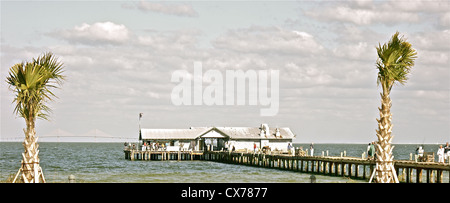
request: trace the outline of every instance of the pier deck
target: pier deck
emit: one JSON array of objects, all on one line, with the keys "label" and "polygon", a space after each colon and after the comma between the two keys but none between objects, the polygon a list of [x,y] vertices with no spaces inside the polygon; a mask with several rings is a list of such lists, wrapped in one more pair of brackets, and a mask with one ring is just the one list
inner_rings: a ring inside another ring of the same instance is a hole
[{"label": "pier deck", "polygon": [[[313,156],[294,156],[286,154],[269,154],[255,153],[210,151],[206,152],[200,151],[176,151],[172,152],[166,151],[150,151],[124,150],[125,154],[125,159],[134,160],[202,160],[219,162],[223,163],[244,165],[271,168],[309,173],[334,176],[338,176],[369,180],[375,166],[375,161],[354,157]],[[444,183],[444,176],[450,184],[450,164],[446,163],[445,164],[432,162],[419,162],[403,160],[395,160],[394,165],[400,182],[413,183]]]}]

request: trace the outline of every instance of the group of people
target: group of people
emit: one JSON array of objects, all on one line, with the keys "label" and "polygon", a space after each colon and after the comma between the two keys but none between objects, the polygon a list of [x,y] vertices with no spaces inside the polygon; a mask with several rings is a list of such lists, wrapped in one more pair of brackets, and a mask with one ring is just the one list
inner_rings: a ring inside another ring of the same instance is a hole
[{"label": "group of people", "polygon": [[[438,158],[438,163],[444,163],[449,162],[450,154],[450,147],[448,141],[445,146],[444,148],[441,144],[439,147],[437,152]],[[419,146],[416,150],[416,154],[420,161],[424,154],[424,150],[422,146]]]},{"label": "group of people", "polygon": [[291,143],[290,146],[288,144],[288,150],[291,150],[291,154],[295,154],[299,156],[314,156],[314,143],[311,143],[309,147],[309,152],[308,154],[308,149],[303,150],[303,146],[297,147],[296,150],[297,150],[296,152],[294,148]]},{"label": "group of people", "polygon": [[[234,152],[236,149],[234,145],[235,144],[229,143],[231,142],[227,141],[225,143],[224,151],[230,151]],[[254,147],[255,149],[255,146]]]},{"label": "group of people", "polygon": [[[438,159],[438,163],[446,163],[450,161],[450,146],[448,142],[447,142],[444,148],[441,144],[439,147],[438,152],[437,150]],[[368,160],[374,160],[376,159],[376,155],[375,142],[370,142],[372,143],[369,143],[367,148]],[[416,154],[418,159],[421,160],[422,157],[423,159],[424,151],[424,150],[422,146],[419,146],[416,150]]]},{"label": "group of people", "polygon": [[302,146],[295,148],[293,147],[292,143],[289,143],[288,146],[288,151],[290,155],[303,156],[308,156],[306,155],[313,156],[314,154],[314,144],[312,143],[310,144],[309,151],[309,155],[308,153],[308,149],[304,150]]},{"label": "group of people", "polygon": [[149,150],[153,151],[164,150],[166,149],[166,145],[164,143],[152,142],[147,144],[147,142],[144,142],[142,146],[140,147],[142,147],[142,151],[146,151]]},{"label": "group of people", "polygon": [[[142,148],[139,148],[143,151],[151,150],[154,151],[161,150],[165,150],[166,145],[164,143],[160,143],[154,142],[150,143],[144,142],[140,147]],[[133,144],[131,143],[125,142],[124,145],[126,149],[130,149],[135,150],[139,147],[135,145],[137,144]]]},{"label": "group of people", "polygon": [[[450,147],[448,141],[445,146],[444,148],[441,144],[439,147],[437,153],[438,159],[438,163],[444,163],[449,162],[450,154]],[[422,146],[419,146],[416,150],[416,154],[419,159],[423,158],[424,154],[424,150]]]},{"label": "group of people", "polygon": [[450,147],[448,142],[447,142],[445,147],[444,148],[441,144],[439,147],[438,152],[437,150],[438,159],[438,163],[443,163],[448,162],[450,155]]}]

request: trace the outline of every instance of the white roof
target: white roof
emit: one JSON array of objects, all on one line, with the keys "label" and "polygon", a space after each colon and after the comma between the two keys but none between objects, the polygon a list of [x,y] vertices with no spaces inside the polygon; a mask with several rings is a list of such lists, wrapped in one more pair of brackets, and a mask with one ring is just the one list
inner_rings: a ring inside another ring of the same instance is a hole
[{"label": "white roof", "polygon": [[[275,136],[277,128],[273,128],[269,130],[269,135],[260,136],[261,128],[257,127],[192,127],[188,129],[141,129],[141,138],[147,140],[194,140],[201,137],[227,137],[231,139],[293,139],[295,136],[289,128],[278,128],[280,136]],[[216,132],[209,132],[214,131]]]},{"label": "white roof", "polygon": [[228,135],[230,138],[237,139],[293,139],[295,136],[289,128],[278,128],[281,136],[277,137],[275,135],[276,131],[276,127],[269,130],[269,135],[260,136],[261,128],[257,127],[217,127],[217,129]]},{"label": "white roof", "polygon": [[198,136],[210,128],[193,128],[191,129],[141,129],[141,137],[142,139],[155,140],[173,140],[192,139],[196,139]]}]

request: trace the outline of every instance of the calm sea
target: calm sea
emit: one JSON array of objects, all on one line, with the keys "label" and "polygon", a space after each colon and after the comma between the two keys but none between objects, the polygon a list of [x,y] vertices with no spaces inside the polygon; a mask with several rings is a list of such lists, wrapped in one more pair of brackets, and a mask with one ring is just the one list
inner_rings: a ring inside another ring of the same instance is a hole
[{"label": "calm sea", "polygon": [[[47,182],[68,182],[68,176],[72,174],[76,176],[77,182],[111,182],[115,183],[119,182],[186,183],[246,183],[257,182],[270,183],[309,182],[310,174],[272,169],[218,163],[206,161],[132,161],[124,160],[123,143],[40,143],[40,153],[41,165]],[[0,142],[0,182],[4,182],[18,171],[21,162],[22,144],[17,142]],[[347,156],[359,157],[367,149],[367,144],[315,144],[315,155],[328,151],[329,156],[340,156],[341,152],[346,151]],[[409,159],[410,153],[414,153],[418,145],[397,144],[394,150],[394,159]],[[363,180],[351,180],[347,178],[316,175],[317,182],[366,182]],[[437,151],[438,145],[424,145],[425,151]],[[295,147],[309,148],[309,144],[294,144]]]}]

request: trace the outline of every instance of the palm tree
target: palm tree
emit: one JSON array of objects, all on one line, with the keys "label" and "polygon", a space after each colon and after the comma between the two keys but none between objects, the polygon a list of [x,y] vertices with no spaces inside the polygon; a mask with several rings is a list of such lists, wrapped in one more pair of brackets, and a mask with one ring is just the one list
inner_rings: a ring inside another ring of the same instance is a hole
[{"label": "palm tree", "polygon": [[22,153],[22,162],[21,167],[12,182],[36,182],[46,182],[39,164],[39,153],[35,128],[36,118],[48,120],[48,114],[51,110],[45,103],[48,101],[52,101],[55,96],[51,89],[56,88],[61,85],[64,79],[63,73],[63,64],[54,57],[52,53],[48,52],[30,62],[24,62],[16,64],[10,68],[9,75],[6,81],[9,85],[9,89],[15,93],[15,97],[13,101],[16,105],[14,109],[14,113],[25,119],[26,125],[26,129],[24,129],[25,137],[23,144],[24,148],[24,153]]},{"label": "palm tree", "polygon": [[376,177],[375,181],[379,183],[387,183],[398,182],[397,176],[393,164],[393,158],[392,151],[394,147],[390,145],[393,137],[392,132],[392,115],[390,111],[391,105],[390,93],[394,84],[399,83],[404,85],[408,79],[408,75],[414,65],[414,61],[417,57],[417,52],[412,48],[410,43],[406,41],[403,37],[398,38],[400,33],[396,32],[387,44],[380,45],[375,49],[377,50],[378,58],[376,62],[376,66],[379,70],[378,74],[377,83],[379,85],[381,84],[382,89],[381,98],[380,119],[377,119],[378,123],[378,129],[376,130],[378,139],[376,154],[376,164],[375,173]]}]

